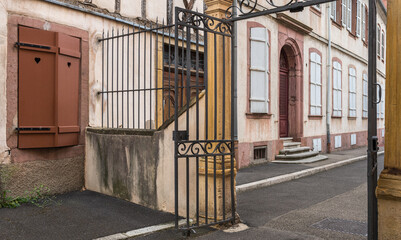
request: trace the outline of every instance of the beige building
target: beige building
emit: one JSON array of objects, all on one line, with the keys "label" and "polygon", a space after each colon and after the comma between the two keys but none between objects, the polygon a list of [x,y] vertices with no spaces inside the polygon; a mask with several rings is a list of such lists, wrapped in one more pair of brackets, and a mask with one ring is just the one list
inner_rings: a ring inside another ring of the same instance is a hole
[{"label": "beige building", "polygon": [[[291,137],[302,146],[307,146],[316,151],[323,152],[341,150],[367,145],[367,117],[368,27],[368,1],[352,0],[354,1],[339,1],[328,4],[310,7],[299,13],[283,13],[260,17],[238,23],[238,32],[242,33],[238,39],[238,158],[240,167],[263,161],[272,161],[283,147],[283,138]],[[377,80],[381,84],[384,97],[385,67],[386,10],[383,4],[378,2],[378,13],[377,17],[378,27]],[[381,145],[384,140],[384,102],[377,106],[378,135]],[[327,145],[327,125],[329,124],[331,145]]]}]

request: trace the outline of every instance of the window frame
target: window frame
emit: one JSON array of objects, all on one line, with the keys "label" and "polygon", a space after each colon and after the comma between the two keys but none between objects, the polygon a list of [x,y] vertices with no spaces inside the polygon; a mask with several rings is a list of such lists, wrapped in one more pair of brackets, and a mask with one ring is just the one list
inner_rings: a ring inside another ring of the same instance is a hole
[{"label": "window frame", "polygon": [[363,119],[367,119],[368,117],[368,76],[366,71],[365,70],[362,74],[362,117]]},{"label": "window frame", "polygon": [[[333,65],[332,66],[332,77],[333,81],[332,88],[332,117],[337,118],[341,118],[342,116],[342,62],[341,60],[337,58],[333,58],[332,61]],[[335,81],[334,77],[335,73],[334,75],[335,70],[339,71],[340,75],[340,81],[339,81],[341,85],[339,89],[338,87],[336,90],[334,82]],[[340,105],[338,109],[335,109],[334,100],[334,95],[336,91],[340,93]],[[335,68],[335,62],[336,62],[340,65],[340,69]]]},{"label": "window frame", "polygon": [[[348,93],[349,95],[348,100],[348,117],[352,118],[356,118],[357,116],[357,105],[356,101],[357,89],[357,72],[355,66],[351,65],[348,68],[348,88],[349,86]],[[352,77],[354,81],[354,88],[352,92],[351,85],[351,81]],[[352,100],[351,97],[355,98],[353,99],[355,104],[354,108],[351,108],[351,104]],[[354,75],[351,74],[351,68],[354,72]],[[351,114],[351,112],[352,110],[354,115]]]},{"label": "window frame", "polygon": [[356,35],[357,37],[361,37],[361,8],[360,4],[361,2],[360,0],[356,0],[356,28],[355,32],[356,30]]},{"label": "window frame", "polygon": [[381,27],[379,23],[377,26],[376,37],[377,35],[377,56],[380,60],[381,58],[381,38],[380,40],[381,34]]},{"label": "window frame", "polygon": [[[272,114],[271,113],[271,99],[270,101],[271,93],[271,34],[270,30],[263,25],[257,22],[249,21],[247,25],[248,48],[247,46],[248,55],[247,73],[248,73],[247,82],[248,89],[247,90],[247,106],[245,114],[247,118],[255,119],[254,118],[260,119],[261,118],[270,118]],[[252,44],[251,31],[252,28],[264,28],[266,31],[267,37],[266,41],[268,45],[267,48],[267,62],[266,71],[267,79],[266,77],[267,83],[267,112],[262,113],[256,112],[252,112],[251,105],[251,81],[252,83],[251,74],[251,44]]]},{"label": "window frame", "polygon": [[385,56],[385,33],[384,29],[382,29],[381,36],[381,56],[382,62],[384,62]]},{"label": "window frame", "polygon": [[[322,73],[322,54],[318,49],[314,48],[310,48],[309,51],[309,116],[312,117],[319,117],[323,115],[322,95],[323,88]],[[312,80],[312,55],[313,53],[318,55],[320,58],[320,84],[318,83],[313,83]],[[311,88],[312,90],[312,85],[319,86],[320,88],[320,105],[314,105],[312,106],[312,100],[311,102],[312,97]],[[317,108],[320,107],[320,114],[312,114],[312,107],[313,107]]]}]

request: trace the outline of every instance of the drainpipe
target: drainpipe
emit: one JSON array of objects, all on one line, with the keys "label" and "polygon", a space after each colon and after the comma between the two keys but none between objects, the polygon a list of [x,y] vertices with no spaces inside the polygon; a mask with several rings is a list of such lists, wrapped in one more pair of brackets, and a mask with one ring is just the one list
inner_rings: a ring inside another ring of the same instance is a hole
[{"label": "drainpipe", "polygon": [[331,84],[330,86],[331,80],[331,29],[331,3],[328,3],[327,10],[327,21],[328,41],[328,48],[327,53],[328,57],[327,72],[326,103],[326,122],[327,142],[327,153],[331,153],[331,138],[330,134],[331,114],[331,104],[330,106],[331,100],[330,96],[331,90]]}]

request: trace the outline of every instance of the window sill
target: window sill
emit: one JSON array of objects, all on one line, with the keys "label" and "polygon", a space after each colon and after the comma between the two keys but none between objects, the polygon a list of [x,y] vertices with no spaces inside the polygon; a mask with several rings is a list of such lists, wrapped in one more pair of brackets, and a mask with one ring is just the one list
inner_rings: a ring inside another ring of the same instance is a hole
[{"label": "window sill", "polygon": [[312,120],[318,120],[323,118],[323,116],[321,115],[308,115],[308,118]]},{"label": "window sill", "polygon": [[339,29],[342,30],[343,26],[339,23],[338,22],[333,20],[334,19],[330,19],[332,20],[332,24]]},{"label": "window sill", "polygon": [[368,117],[362,117],[363,120],[368,120]]},{"label": "window sill", "polygon": [[245,114],[248,119],[270,119],[272,115],[273,114],[267,113],[252,113],[249,112],[245,113]]},{"label": "window sill", "polygon": [[357,34],[355,34],[351,31],[347,29],[350,37],[351,37],[356,40],[358,37],[355,35]]},{"label": "window sill", "polygon": [[336,116],[338,115],[332,115],[331,118],[340,119],[342,118],[342,115]]},{"label": "window sill", "polygon": [[348,116],[348,120],[356,120],[358,118],[356,117],[352,117]]},{"label": "window sill", "polygon": [[312,6],[310,6],[310,10],[315,14],[320,17],[321,17],[321,11],[317,9]]}]

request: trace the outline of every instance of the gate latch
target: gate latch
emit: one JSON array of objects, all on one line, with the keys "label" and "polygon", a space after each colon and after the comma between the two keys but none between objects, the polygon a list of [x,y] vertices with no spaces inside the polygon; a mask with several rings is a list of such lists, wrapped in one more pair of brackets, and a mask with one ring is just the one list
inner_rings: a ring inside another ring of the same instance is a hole
[{"label": "gate latch", "polygon": [[187,131],[173,131],[173,140],[176,141],[187,140],[189,139],[189,135]]},{"label": "gate latch", "polygon": [[374,152],[378,152],[379,148],[378,143],[379,145],[378,138],[377,136],[372,136],[372,151]]}]

